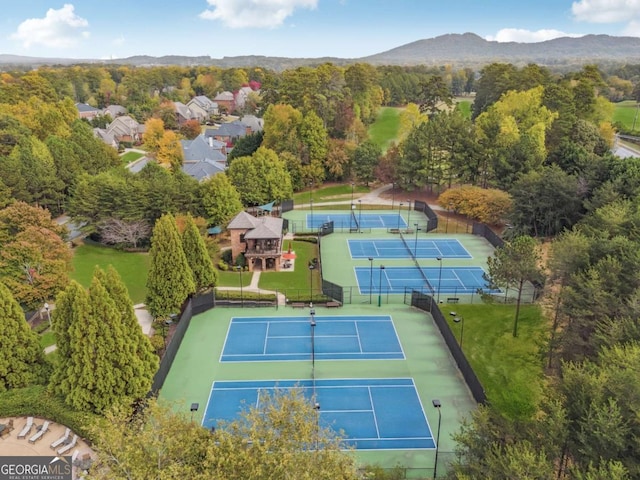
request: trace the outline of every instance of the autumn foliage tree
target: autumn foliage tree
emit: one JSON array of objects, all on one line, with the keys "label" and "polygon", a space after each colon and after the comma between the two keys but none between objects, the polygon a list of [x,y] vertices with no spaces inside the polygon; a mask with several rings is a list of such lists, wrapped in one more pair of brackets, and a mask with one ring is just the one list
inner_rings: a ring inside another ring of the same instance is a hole
[{"label": "autumn foliage tree", "polygon": [[454,188],[447,190],[440,195],[438,199],[438,203],[441,207],[469,217],[477,221],[493,225],[498,224],[511,212],[512,202],[511,195],[499,189],[486,189],[474,186],[462,186],[464,187]]}]

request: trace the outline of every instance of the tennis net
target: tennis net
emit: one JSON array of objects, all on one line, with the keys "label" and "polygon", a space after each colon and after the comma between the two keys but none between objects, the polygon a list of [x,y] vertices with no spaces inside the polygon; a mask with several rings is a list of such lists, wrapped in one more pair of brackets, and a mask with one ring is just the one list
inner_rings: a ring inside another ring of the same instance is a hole
[{"label": "tennis net", "polygon": [[352,219],[355,225],[355,229],[358,230],[359,228],[359,224],[358,224],[356,216],[354,211],[352,208],[351,213]]},{"label": "tennis net", "polygon": [[435,290],[429,281],[426,275],[419,264],[413,250],[409,246],[401,232],[399,237],[403,240],[404,245],[418,270],[432,295],[435,295]]}]

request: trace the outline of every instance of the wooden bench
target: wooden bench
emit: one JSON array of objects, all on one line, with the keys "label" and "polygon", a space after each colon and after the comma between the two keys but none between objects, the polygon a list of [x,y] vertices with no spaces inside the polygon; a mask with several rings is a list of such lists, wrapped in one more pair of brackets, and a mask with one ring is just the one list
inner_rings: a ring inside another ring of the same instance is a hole
[{"label": "wooden bench", "polygon": [[301,302],[294,302],[290,305],[294,308],[305,308],[305,303]]},{"label": "wooden bench", "polygon": [[459,298],[457,297],[450,297],[448,298],[447,299],[447,303],[457,303],[459,302]]},{"label": "wooden bench", "polygon": [[400,233],[400,229],[396,228],[391,228],[389,231],[389,233],[395,234],[399,234]]},{"label": "wooden bench", "polygon": [[330,301],[326,303],[326,307],[330,308],[339,307],[341,306],[341,303],[336,301]]}]

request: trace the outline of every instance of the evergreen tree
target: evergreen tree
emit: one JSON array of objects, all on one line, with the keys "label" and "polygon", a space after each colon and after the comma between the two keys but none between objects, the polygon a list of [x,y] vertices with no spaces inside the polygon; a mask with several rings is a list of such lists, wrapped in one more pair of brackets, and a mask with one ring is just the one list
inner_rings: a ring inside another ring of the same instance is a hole
[{"label": "evergreen tree", "polygon": [[31,330],[24,318],[24,313],[5,285],[0,282],[0,352],[0,392],[29,385],[43,378],[44,370],[44,357],[39,343],[37,334]]},{"label": "evergreen tree", "polygon": [[197,291],[201,291],[215,286],[217,279],[217,275],[213,263],[209,254],[204,240],[192,216],[187,215],[185,229],[182,235],[182,246],[190,268],[193,273],[193,278]]},{"label": "evergreen tree", "polygon": [[150,252],[150,267],[147,282],[147,307],[153,318],[167,317],[172,313],[178,312],[182,304],[196,289],[192,272],[183,249],[174,216],[170,214],[164,214],[155,224]]}]

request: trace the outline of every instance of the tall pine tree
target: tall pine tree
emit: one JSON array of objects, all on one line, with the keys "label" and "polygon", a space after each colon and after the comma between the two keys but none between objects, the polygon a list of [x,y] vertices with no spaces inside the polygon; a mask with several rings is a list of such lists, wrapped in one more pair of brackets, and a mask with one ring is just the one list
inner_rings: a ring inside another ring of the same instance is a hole
[{"label": "tall pine tree", "polygon": [[0,352],[0,392],[29,385],[43,379],[44,371],[44,356],[36,333],[32,331],[25,319],[23,311],[6,286],[0,282]]},{"label": "tall pine tree", "polygon": [[153,233],[150,252],[150,268],[147,281],[147,309],[154,318],[165,318],[178,311],[187,297],[196,291],[192,272],[184,252],[174,217],[170,214],[165,214],[156,221]]},{"label": "tall pine tree", "polygon": [[193,277],[197,291],[201,291],[215,286],[217,279],[217,274],[203,238],[192,216],[188,215],[186,218],[185,229],[182,235],[182,245],[188,263],[193,273]]},{"label": "tall pine tree", "polygon": [[129,403],[144,396],[149,391],[158,361],[152,354],[148,340],[143,336],[124,286],[116,272],[97,269],[88,292],[74,282],[58,296],[55,320],[56,333],[66,328],[67,334],[60,334],[57,338],[59,349],[68,355],[57,366],[51,388],[63,396],[66,402],[75,409],[102,412],[116,404]]}]

